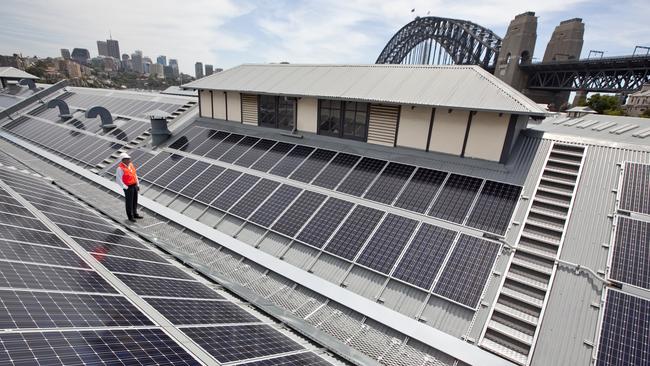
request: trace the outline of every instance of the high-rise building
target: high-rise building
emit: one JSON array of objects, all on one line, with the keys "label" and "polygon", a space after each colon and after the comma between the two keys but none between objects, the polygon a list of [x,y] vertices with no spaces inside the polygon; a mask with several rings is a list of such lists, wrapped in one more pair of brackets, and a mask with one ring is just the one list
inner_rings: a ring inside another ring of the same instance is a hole
[{"label": "high-rise building", "polygon": [[163,71],[165,79],[173,79],[175,78],[175,74],[174,69],[172,66],[163,66]]},{"label": "high-rise building", "polygon": [[107,55],[115,58],[118,59],[120,58],[120,54],[119,43],[117,40],[110,39],[106,41],[107,45]]},{"label": "high-rise building", "polygon": [[155,64],[151,64],[149,67],[149,74],[154,77],[161,79],[165,79],[164,71],[164,67],[162,64],[156,63]]},{"label": "high-rise building", "polygon": [[138,50],[136,50],[131,56],[134,71],[140,73],[144,73],[142,51]]},{"label": "high-rise building", "polygon": [[97,41],[98,55],[101,56],[108,56],[108,48],[107,43],[108,42],[99,40]]},{"label": "high-rise building", "polygon": [[213,65],[207,64],[205,66],[205,76],[213,75],[214,71]]},{"label": "high-rise building", "polygon": [[180,75],[178,66],[178,62],[177,59],[170,59],[169,62],[169,66],[172,67],[174,79]]},{"label": "high-rise building", "polygon": [[84,48],[74,48],[72,52],[71,57],[74,61],[76,61],[82,64],[86,64],[90,58],[90,54],[88,50]]},{"label": "high-rise building", "polygon": [[60,50],[61,54],[61,57],[65,59],[70,59],[71,57],[70,50],[68,49],[62,49]]},{"label": "high-rise building", "polygon": [[165,55],[161,55],[157,57],[157,64],[164,66],[167,66],[167,59]]},{"label": "high-rise building", "polygon": [[195,78],[198,79],[202,78],[204,76],[203,71],[203,64],[200,62],[196,62],[195,65]]}]

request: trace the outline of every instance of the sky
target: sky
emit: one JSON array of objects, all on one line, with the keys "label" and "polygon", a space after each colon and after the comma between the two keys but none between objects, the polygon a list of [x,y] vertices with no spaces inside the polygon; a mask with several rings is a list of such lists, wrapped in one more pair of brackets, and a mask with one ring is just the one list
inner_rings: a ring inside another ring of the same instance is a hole
[{"label": "sky", "polygon": [[25,56],[59,57],[61,48],[88,48],[92,57],[97,55],[96,41],[109,38],[109,34],[120,42],[120,52],[132,54],[137,48],[154,60],[160,55],[178,59],[181,71],[193,75],[196,60],[226,69],[244,63],[288,62],[293,63],[373,63],[385,45],[396,32],[415,17],[428,15],[469,20],[488,28],[503,37],[510,21],[516,14],[533,10],[538,17],[537,42],[534,57],[541,58],[554,27],[564,20],[579,17],[586,23],[582,56],[586,57],[590,50],[604,51],[606,56],[630,55],[636,45],[650,46],[650,24],[647,17],[649,7],[646,0],[546,0],[542,1],[516,0],[409,0],[307,0],[303,1],[283,0],[158,0],[154,1],[120,0],[103,1],[41,0],[4,0],[0,17],[0,54],[21,53]]}]

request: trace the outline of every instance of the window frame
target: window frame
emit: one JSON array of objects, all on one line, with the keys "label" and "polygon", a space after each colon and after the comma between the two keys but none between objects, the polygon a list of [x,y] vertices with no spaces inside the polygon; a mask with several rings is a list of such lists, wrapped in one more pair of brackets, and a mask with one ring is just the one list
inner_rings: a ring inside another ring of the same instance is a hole
[{"label": "window frame", "polygon": [[[257,106],[258,126],[262,127],[273,128],[291,131],[293,128],[297,127],[297,98],[293,97],[264,94],[258,94],[257,99]],[[280,103],[284,103],[284,107],[292,103],[293,111],[290,125],[283,127],[280,126],[280,120],[279,115],[280,107]],[[262,98],[272,98],[273,104],[272,112],[269,113],[272,115],[272,123],[262,123]]]},{"label": "window frame", "polygon": [[[367,142],[368,132],[369,127],[370,107],[371,103],[359,101],[350,101],[331,99],[318,99],[317,114],[317,134],[320,135],[329,136],[352,140]],[[328,101],[330,105],[327,109],[332,111],[331,102],[338,102],[339,104],[338,118],[329,126],[330,130],[325,130],[321,128],[323,121],[322,115],[323,103]],[[345,124],[348,105],[354,103],[353,133],[350,135],[345,133],[346,124]],[[356,119],[357,113],[365,113],[363,136],[357,136],[356,133],[357,127],[360,123]],[[335,125],[338,130],[336,133],[330,133],[332,125]],[[359,104],[365,104],[365,110],[359,110]]]}]

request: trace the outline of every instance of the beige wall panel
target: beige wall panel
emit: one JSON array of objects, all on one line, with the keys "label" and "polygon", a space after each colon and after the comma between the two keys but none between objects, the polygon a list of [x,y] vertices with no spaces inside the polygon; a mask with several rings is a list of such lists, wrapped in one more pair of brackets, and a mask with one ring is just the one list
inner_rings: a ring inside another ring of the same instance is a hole
[{"label": "beige wall panel", "polygon": [[499,161],[506,135],[510,118],[510,114],[503,114],[499,117],[499,113],[479,112],[473,116],[465,151],[465,157],[477,158],[495,161]]},{"label": "beige wall panel", "polygon": [[232,121],[241,122],[241,97],[240,93],[236,92],[227,92],[227,120]]},{"label": "beige wall panel", "polygon": [[400,110],[400,106],[396,105],[383,105],[371,104],[369,109],[368,130],[367,142],[369,143],[392,147],[395,143],[395,138]]},{"label": "beige wall panel", "polygon": [[213,91],[213,111],[214,115],[213,118],[217,119],[221,119],[226,120],[226,104],[225,95],[223,91]]},{"label": "beige wall panel", "polygon": [[420,106],[402,106],[398,128],[397,146],[408,147],[422,150],[426,150],[427,140],[432,110],[432,108]]},{"label": "beige wall panel", "polygon": [[431,151],[446,153],[456,155],[460,155],[462,151],[463,143],[468,119],[470,111],[454,110],[449,114],[447,109],[437,109],[435,114],[429,149]]},{"label": "beige wall panel", "polygon": [[204,90],[200,90],[199,93],[200,102],[201,106],[201,117],[213,118],[212,113],[212,102],[211,98],[210,91]]},{"label": "beige wall panel", "polygon": [[304,132],[317,133],[317,124],[318,102],[316,98],[303,97],[298,99],[297,108],[297,130]]},{"label": "beige wall panel", "polygon": [[250,125],[258,125],[258,110],[257,95],[247,94],[241,94],[242,104],[241,102],[242,114],[242,123]]}]

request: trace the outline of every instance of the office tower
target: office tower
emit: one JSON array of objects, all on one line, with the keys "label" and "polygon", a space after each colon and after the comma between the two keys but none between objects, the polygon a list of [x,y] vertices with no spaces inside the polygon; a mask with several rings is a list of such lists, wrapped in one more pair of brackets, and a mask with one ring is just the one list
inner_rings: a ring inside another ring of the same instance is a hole
[{"label": "office tower", "polygon": [[107,45],[108,56],[114,57],[114,58],[118,59],[120,58],[120,54],[119,43],[117,40],[110,39],[106,41]]},{"label": "office tower", "polygon": [[69,49],[62,49],[60,50],[61,54],[61,57],[65,59],[70,59],[71,57],[71,55]]},{"label": "office tower", "polygon": [[107,42],[98,40],[97,42],[98,54],[100,56],[108,56],[108,49]]},{"label": "office tower", "polygon": [[161,55],[157,57],[157,64],[164,66],[167,66],[167,59],[165,55]]},{"label": "office tower", "polygon": [[214,71],[213,65],[206,64],[205,67],[205,76],[213,75]]},{"label": "office tower", "polygon": [[74,48],[72,52],[71,57],[74,61],[84,64],[86,64],[90,58],[90,54],[88,50],[84,48]]},{"label": "office tower", "polygon": [[195,65],[195,78],[198,79],[202,78],[204,76],[203,71],[203,64],[200,62],[196,62]]}]

